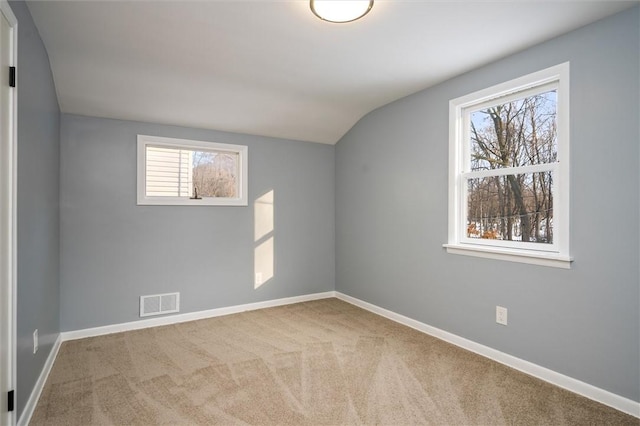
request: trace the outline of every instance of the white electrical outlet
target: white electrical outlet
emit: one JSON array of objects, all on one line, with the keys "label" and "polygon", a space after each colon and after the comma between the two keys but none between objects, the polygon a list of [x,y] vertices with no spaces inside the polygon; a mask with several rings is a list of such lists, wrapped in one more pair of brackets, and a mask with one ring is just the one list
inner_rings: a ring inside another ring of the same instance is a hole
[{"label": "white electrical outlet", "polygon": [[508,314],[507,308],[499,306],[496,306],[496,321],[498,324],[507,325],[507,312]]},{"label": "white electrical outlet", "polygon": [[263,276],[261,272],[257,272],[256,274],[255,272],[255,285],[259,285],[263,284]]},{"label": "white electrical outlet", "polygon": [[38,329],[34,329],[36,330],[33,333],[33,354],[37,354],[36,353],[38,350]]}]

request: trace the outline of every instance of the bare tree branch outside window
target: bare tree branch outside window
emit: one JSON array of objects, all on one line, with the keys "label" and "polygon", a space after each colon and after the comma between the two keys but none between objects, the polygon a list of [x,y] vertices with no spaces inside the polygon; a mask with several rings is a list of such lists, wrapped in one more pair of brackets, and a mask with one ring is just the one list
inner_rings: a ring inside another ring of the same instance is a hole
[{"label": "bare tree branch outside window", "polygon": [[[510,102],[471,112],[470,117],[470,171],[490,170],[553,163],[557,161],[557,94],[554,90]],[[541,172],[504,174],[467,179],[467,237],[473,238],[545,243],[553,243],[553,174],[550,170]]]},{"label": "bare tree branch outside window", "polygon": [[238,154],[212,151],[193,151],[193,178],[192,185],[197,191],[198,195],[202,197],[223,197],[232,198],[237,197],[238,167]]}]

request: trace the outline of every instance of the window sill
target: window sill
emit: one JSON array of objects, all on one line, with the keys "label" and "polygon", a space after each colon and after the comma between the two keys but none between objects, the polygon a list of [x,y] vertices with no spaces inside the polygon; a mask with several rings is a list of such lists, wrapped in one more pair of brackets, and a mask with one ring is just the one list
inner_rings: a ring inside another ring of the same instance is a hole
[{"label": "window sill", "polygon": [[160,197],[156,198],[143,198],[137,200],[137,205],[171,206],[239,206],[243,207],[248,205],[247,200],[243,198],[239,199],[235,198],[208,198],[194,199],[186,198],[164,197]]},{"label": "window sill", "polygon": [[448,253],[508,261],[551,267],[570,269],[573,259],[569,257],[560,255],[553,253],[535,252],[528,250],[505,249],[505,248],[481,246],[474,246],[466,244],[443,244]]}]

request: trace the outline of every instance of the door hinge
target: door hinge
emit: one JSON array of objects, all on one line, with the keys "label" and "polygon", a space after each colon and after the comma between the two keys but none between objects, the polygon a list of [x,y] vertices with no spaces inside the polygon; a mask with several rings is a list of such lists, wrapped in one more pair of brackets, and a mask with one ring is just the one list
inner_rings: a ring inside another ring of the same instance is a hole
[{"label": "door hinge", "polygon": [[12,390],[8,392],[7,409],[8,412],[10,412],[14,411],[14,390]]},{"label": "door hinge", "polygon": [[16,87],[16,67],[12,66],[10,66],[9,79],[9,83],[10,87]]}]

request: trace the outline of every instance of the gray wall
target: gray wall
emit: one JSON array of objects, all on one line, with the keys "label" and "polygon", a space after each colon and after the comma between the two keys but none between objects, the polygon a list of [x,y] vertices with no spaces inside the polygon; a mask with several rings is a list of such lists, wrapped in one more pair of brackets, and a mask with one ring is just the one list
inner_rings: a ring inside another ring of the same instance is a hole
[{"label": "gray wall", "polygon": [[[59,109],[47,53],[24,2],[11,2],[11,7],[18,20],[18,63],[17,70],[18,92],[18,147],[17,254],[18,269],[17,274],[17,411],[20,415],[59,333]],[[32,334],[35,329],[39,329],[39,351],[34,356]]]},{"label": "gray wall", "polygon": [[[190,312],[253,302],[334,290],[335,281],[334,254],[334,150],[333,146],[203,130],[69,115],[62,115],[61,128],[61,328],[66,331],[139,320],[139,296],[177,291],[181,292],[181,312]],[[142,134],[245,145],[249,146],[249,207],[136,206],[136,134]],[[275,277],[257,289],[253,286],[254,242],[254,200],[270,190],[274,191]]]},{"label": "gray wall", "polygon": [[[640,402],[639,233],[639,39],[639,8],[634,8],[387,105],[367,115],[336,145],[336,286],[337,290],[610,391]],[[448,119],[448,100],[566,61],[571,61],[571,250],[575,260],[571,270],[566,270],[447,254],[441,245],[447,241]],[[495,324],[495,305],[509,308],[509,326]]]}]

